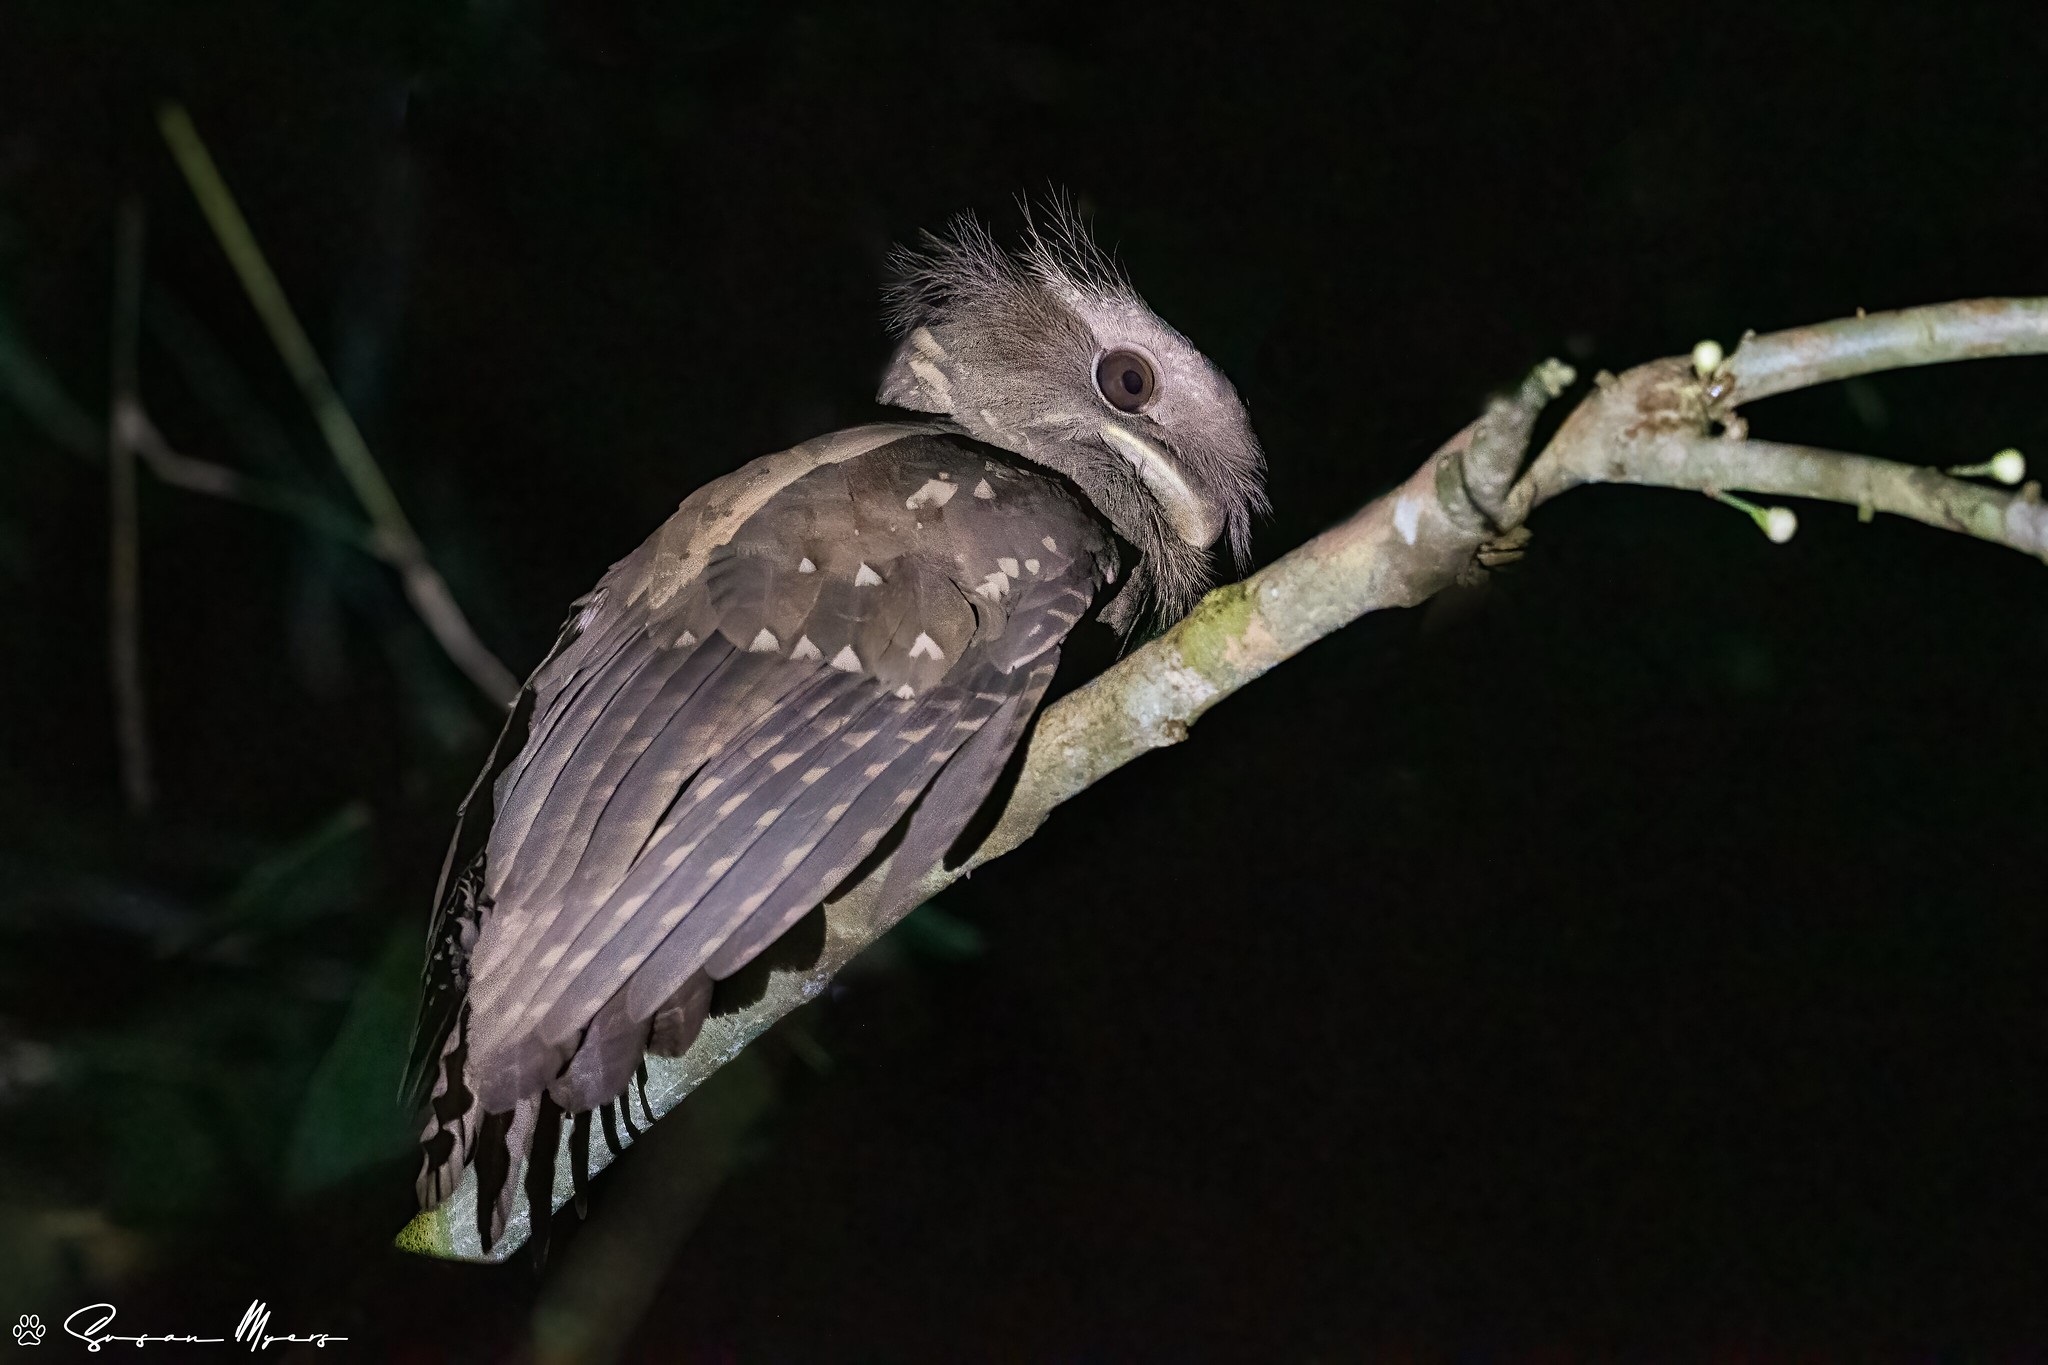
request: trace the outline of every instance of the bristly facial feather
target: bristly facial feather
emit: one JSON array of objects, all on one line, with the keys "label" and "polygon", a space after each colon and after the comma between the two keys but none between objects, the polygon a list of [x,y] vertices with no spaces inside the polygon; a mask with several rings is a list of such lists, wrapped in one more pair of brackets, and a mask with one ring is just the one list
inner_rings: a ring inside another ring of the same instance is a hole
[{"label": "bristly facial feather", "polygon": [[1241,567],[1247,557],[1251,517],[1265,510],[1263,459],[1243,404],[1227,378],[1192,343],[1153,313],[1068,204],[1057,199],[1039,217],[1026,210],[1026,234],[1017,251],[1007,251],[970,215],[892,255],[888,319],[902,340],[883,377],[882,403],[945,415],[968,434],[1067,475],[1140,553],[1140,565],[1102,616],[1113,627],[1128,632],[1149,602],[1162,624],[1183,616],[1212,581],[1208,547],[1224,533]]}]

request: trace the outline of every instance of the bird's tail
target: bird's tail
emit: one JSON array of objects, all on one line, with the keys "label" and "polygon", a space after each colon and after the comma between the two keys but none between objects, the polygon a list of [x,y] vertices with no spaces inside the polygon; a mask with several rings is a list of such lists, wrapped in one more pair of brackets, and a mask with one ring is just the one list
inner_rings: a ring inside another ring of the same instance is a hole
[{"label": "bird's tail", "polygon": [[[436,1208],[455,1194],[469,1165],[476,1170],[476,1225],[480,1244],[487,1253],[505,1234],[520,1189],[526,1194],[536,1259],[544,1259],[553,1210],[556,1164],[566,1148],[573,1196],[579,1216],[584,1210],[593,1135],[592,1115],[610,1154],[616,1157],[642,1133],[631,1111],[636,1092],[645,1125],[655,1120],[647,1095],[645,1054],[680,1056],[700,1032],[710,1001],[710,981],[700,973],[693,977],[649,1020],[635,1024],[622,1018],[623,999],[592,1021],[559,1074],[538,1094],[521,1097],[509,1110],[487,1111],[471,1082],[470,1005],[459,1004],[433,1070],[420,1142],[423,1162],[415,1187],[422,1209]],[[566,1143],[562,1135],[563,1119],[570,1121]]]}]

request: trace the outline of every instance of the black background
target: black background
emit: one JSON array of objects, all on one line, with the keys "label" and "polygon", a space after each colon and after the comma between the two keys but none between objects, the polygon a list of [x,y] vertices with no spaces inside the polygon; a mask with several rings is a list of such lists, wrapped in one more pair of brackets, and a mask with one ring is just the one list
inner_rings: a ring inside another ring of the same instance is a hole
[{"label": "black background", "polygon": [[[1388,613],[1324,642],[1059,813],[1036,840],[942,898],[981,951],[858,979],[806,1024],[831,1066],[778,1065],[778,1104],[669,1267],[630,1347],[640,1360],[1341,1360],[1412,1347],[2008,1352],[2048,1342],[2041,714],[2048,589],[2039,563],[1955,536],[1814,504],[1787,547],[1697,495],[1591,488],[1541,511],[1532,552],[1466,618]],[[706,477],[872,411],[882,252],[965,208],[1013,231],[1017,192],[1071,189],[1154,305],[1234,375],[1271,459],[1268,559],[1385,489],[1543,355],[1616,369],[1714,337],[1962,296],[2048,293],[2048,22],[2032,7],[1489,5],[1279,7],[452,3],[7,5],[0,13],[0,307],[84,408],[104,404],[114,206],[132,190],[148,207],[150,277],[250,389],[239,408],[201,395],[178,332],[151,326],[142,391],[179,447],[342,496],[305,414],[154,130],[155,100],[185,100],[429,546],[490,645],[519,672],[544,649],[566,605]],[[0,400],[1,1038],[54,1050],[55,1078],[0,1091],[13,1265],[47,1323],[94,1296],[121,1303],[124,1327],[191,1330],[263,1296],[283,1329],[346,1332],[366,1358],[510,1360],[528,1352],[533,1269],[434,1265],[386,1248],[411,1206],[402,1150],[311,1192],[282,1193],[279,1134],[382,943],[421,924],[451,811],[487,744],[488,714],[417,628],[384,571],[283,520],[144,481],[145,648],[162,797],[146,821],[122,814],[105,673],[105,475]],[[1947,466],[2014,444],[2048,462],[2048,364],[2030,359],[1906,373],[1776,400],[1749,413],[1755,433]],[[200,966],[141,942],[110,913],[211,905],[340,809],[362,834],[342,906],[289,945]],[[194,1018],[230,988],[244,1005],[203,1086],[79,1061]],[[95,1254],[51,1231],[57,1207],[102,1218]]]}]

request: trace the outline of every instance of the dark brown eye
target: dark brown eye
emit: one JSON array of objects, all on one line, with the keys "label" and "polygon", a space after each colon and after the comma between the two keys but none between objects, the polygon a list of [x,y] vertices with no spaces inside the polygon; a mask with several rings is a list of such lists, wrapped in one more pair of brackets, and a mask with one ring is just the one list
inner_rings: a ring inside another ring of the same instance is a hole
[{"label": "dark brown eye", "polygon": [[1151,365],[1140,355],[1128,349],[1106,353],[1098,363],[1095,375],[1100,392],[1111,405],[1122,411],[1135,412],[1149,403],[1155,393],[1155,379]]}]

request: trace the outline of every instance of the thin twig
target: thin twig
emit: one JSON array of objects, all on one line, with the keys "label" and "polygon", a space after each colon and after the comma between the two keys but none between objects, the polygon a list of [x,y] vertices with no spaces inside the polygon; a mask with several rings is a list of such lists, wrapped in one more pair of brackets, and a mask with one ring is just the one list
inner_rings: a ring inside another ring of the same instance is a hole
[{"label": "thin twig", "polygon": [[202,139],[182,106],[168,103],[158,111],[158,125],[213,231],[307,404],[346,480],[371,519],[377,541],[399,572],[407,597],[449,657],[493,703],[509,707],[518,690],[518,681],[480,640],[426,554],[424,546],[336,390]]},{"label": "thin twig", "polygon": [[288,516],[323,534],[390,564],[388,549],[366,527],[319,496],[253,478],[227,466],[185,454],[170,445],[144,409],[134,406],[116,413],[116,421],[128,424],[127,441],[153,475],[169,485]]},{"label": "thin twig", "polygon": [[[389,550],[359,521],[320,495],[253,478],[223,464],[189,455],[174,448],[156,425],[136,393],[115,395],[108,424],[97,423],[67,394],[36,356],[10,337],[0,335],[0,384],[53,444],[86,460],[99,461],[118,446],[124,446],[160,481],[183,490],[232,501],[295,518],[308,527],[387,563],[393,563]],[[36,395],[32,407],[22,395],[29,391]]]},{"label": "thin twig", "polygon": [[107,426],[110,505],[109,616],[109,666],[124,795],[131,813],[144,814],[154,799],[140,643],[140,553],[134,448],[119,414],[135,404],[145,223],[141,203],[132,195],[122,203],[118,216],[111,319],[110,418]]},{"label": "thin twig", "polygon": [[2043,502],[2037,484],[2014,491],[1954,478],[1927,467],[1815,448],[1758,440],[1734,440],[1701,435],[1672,435],[1620,466],[1585,480],[1693,490],[1733,490],[1828,501],[1903,517],[1943,530],[1964,534],[2035,556],[2048,555],[2048,503]]},{"label": "thin twig", "polygon": [[1719,413],[1768,396],[1867,373],[1960,360],[2048,353],[2048,298],[1989,298],[1874,313],[1744,339],[1710,379],[1705,394]]}]

